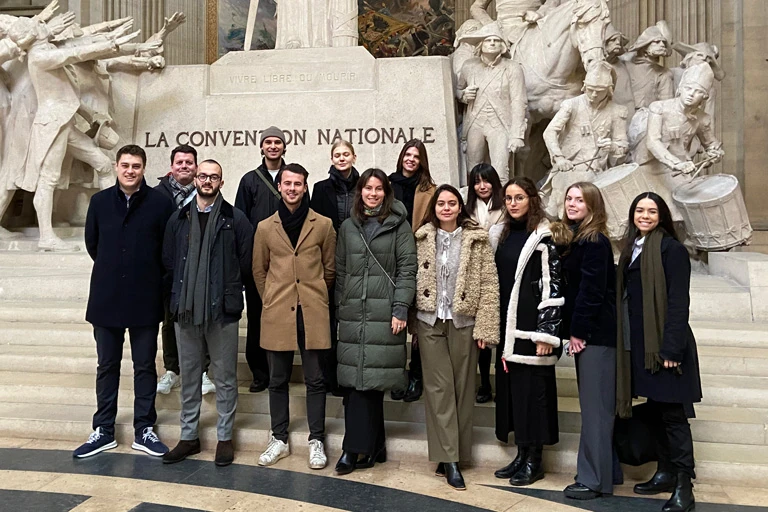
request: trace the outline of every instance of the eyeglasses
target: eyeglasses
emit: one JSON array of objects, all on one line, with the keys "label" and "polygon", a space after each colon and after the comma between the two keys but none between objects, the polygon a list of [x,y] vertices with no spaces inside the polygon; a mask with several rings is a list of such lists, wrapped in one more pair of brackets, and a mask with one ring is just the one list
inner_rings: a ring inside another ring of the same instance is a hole
[{"label": "eyeglasses", "polygon": [[200,182],[204,183],[208,181],[212,183],[216,183],[220,181],[221,180],[221,176],[217,175],[211,175],[199,174],[195,176]]},{"label": "eyeglasses", "polygon": [[521,203],[525,202],[528,198],[528,196],[520,194],[513,196],[504,196],[504,202],[508,204],[511,203]]}]

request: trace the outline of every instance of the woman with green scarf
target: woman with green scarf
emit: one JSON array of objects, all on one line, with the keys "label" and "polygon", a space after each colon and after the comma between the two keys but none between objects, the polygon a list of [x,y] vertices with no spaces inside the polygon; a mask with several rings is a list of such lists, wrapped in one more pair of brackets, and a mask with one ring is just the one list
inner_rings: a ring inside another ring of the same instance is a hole
[{"label": "woman with green scarf", "polygon": [[672,496],[663,507],[663,512],[688,512],[695,508],[691,479],[695,478],[693,444],[688,418],[694,417],[693,404],[701,401],[702,395],[696,344],[689,325],[690,283],[691,268],[687,250],[676,238],[671,213],[663,198],[648,191],[635,198],[630,208],[627,232],[617,271],[617,412],[622,418],[631,417],[632,397],[645,397],[653,411],[652,431],[656,433],[658,468],[651,480],[634,486],[635,493],[647,495],[672,492]]}]

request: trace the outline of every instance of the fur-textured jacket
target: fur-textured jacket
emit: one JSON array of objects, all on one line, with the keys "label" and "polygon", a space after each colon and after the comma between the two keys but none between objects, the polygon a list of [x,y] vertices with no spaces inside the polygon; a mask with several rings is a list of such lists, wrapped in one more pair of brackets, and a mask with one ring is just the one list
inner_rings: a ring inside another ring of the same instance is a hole
[{"label": "fur-textured jacket", "polygon": [[[561,267],[557,249],[552,241],[548,221],[545,220],[528,236],[517,263],[514,283],[506,316],[506,324],[502,327],[505,344],[502,356],[504,360],[521,364],[551,366],[555,364],[562,353],[562,342],[560,336],[561,312],[564,301],[561,279]],[[492,226],[489,235],[494,252],[498,247],[504,224]],[[544,342],[553,346],[553,351],[549,356],[536,356],[536,342]],[[532,312],[519,317],[520,310],[527,310]]]},{"label": "fur-textured jacket", "polygon": [[[475,223],[469,223],[461,229],[461,252],[452,309],[455,314],[474,318],[473,338],[494,345],[499,343],[499,292],[498,279],[494,259],[487,232]],[[436,241],[437,229],[430,223],[421,227],[415,234],[418,264],[416,302],[416,309],[420,311],[433,312],[437,309]]]}]

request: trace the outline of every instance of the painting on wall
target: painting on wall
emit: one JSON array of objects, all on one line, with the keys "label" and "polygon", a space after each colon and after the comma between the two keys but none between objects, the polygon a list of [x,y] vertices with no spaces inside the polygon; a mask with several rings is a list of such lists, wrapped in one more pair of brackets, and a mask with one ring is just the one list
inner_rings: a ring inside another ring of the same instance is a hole
[{"label": "painting on wall", "polygon": [[[426,55],[449,55],[453,50],[455,0],[359,0],[359,22],[360,44],[367,48],[375,57],[402,57]],[[243,51],[250,0],[219,0],[216,7],[218,44],[217,58],[231,51]],[[259,0],[252,49],[272,49],[275,45],[276,21],[275,17],[276,5],[275,0]]]},{"label": "painting on wall", "polygon": [[448,55],[452,52],[455,27],[454,18],[455,5],[454,0],[359,0],[359,22],[360,44],[364,46],[376,57],[399,57],[435,55]]}]

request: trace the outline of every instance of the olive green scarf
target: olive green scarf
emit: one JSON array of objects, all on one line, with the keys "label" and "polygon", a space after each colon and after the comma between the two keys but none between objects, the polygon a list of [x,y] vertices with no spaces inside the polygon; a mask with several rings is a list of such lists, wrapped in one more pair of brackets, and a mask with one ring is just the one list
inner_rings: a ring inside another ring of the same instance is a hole
[{"label": "olive green scarf", "polygon": [[[666,232],[659,228],[646,235],[640,258],[640,263],[642,294],[645,359],[645,369],[654,374],[662,368],[663,361],[659,354],[661,344],[663,340],[667,306],[666,280],[661,255],[661,243]],[[632,252],[630,248],[621,255],[617,275],[617,376],[616,413],[623,418],[630,418],[632,413],[631,366],[630,351],[626,348],[629,344],[629,340],[624,338],[628,335],[628,316],[625,296],[625,272],[631,261]]]}]

